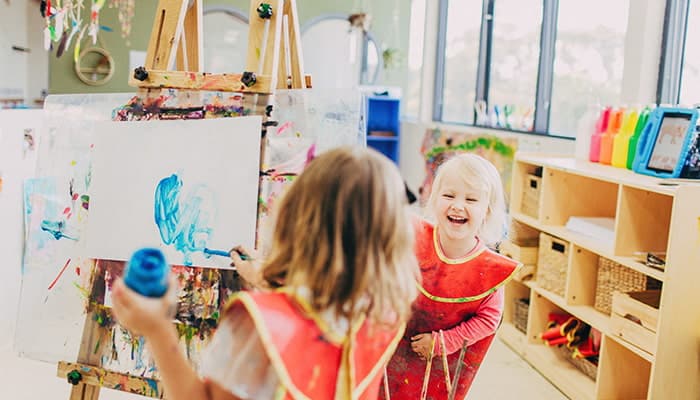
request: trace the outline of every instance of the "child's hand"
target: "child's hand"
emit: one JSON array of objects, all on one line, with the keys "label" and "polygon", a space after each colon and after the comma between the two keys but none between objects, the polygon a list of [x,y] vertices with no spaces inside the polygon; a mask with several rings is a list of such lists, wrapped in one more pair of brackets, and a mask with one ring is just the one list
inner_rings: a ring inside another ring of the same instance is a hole
[{"label": "child's hand", "polygon": [[432,333],[423,333],[411,337],[411,347],[414,352],[418,354],[421,359],[426,360],[430,357],[431,349],[433,345]]},{"label": "child's hand", "polygon": [[119,324],[130,331],[133,335],[138,336],[142,335],[147,337],[155,334],[162,328],[170,329],[176,309],[177,301],[177,283],[173,276],[171,277],[168,290],[165,295],[159,298],[152,298],[143,296],[130,289],[124,284],[123,279],[119,279],[114,283],[112,292],[113,304],[112,310],[116,319]]},{"label": "child's hand", "polygon": [[[255,259],[243,246],[236,246],[231,250],[230,254],[232,261],[231,266],[235,267],[239,275],[247,282],[255,286],[260,286],[262,283],[262,277],[259,264],[256,257]],[[245,260],[240,256],[245,256]]]}]

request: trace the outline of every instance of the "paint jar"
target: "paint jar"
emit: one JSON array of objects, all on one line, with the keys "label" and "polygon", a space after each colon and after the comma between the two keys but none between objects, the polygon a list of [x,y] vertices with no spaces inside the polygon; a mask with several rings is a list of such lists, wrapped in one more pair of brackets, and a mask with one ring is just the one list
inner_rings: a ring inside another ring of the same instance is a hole
[{"label": "paint jar", "polygon": [[126,267],[124,278],[124,282],[128,287],[142,295],[149,297],[161,297],[166,293],[168,284],[168,276],[169,268],[166,262],[164,254],[158,249],[154,248],[143,248],[138,250],[133,254]]}]

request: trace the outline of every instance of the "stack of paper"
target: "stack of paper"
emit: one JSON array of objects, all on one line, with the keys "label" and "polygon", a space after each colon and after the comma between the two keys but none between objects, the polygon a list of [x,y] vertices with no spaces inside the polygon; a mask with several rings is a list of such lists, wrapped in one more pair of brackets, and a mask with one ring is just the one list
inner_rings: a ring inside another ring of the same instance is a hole
[{"label": "stack of paper", "polygon": [[566,228],[571,231],[591,237],[607,243],[612,243],[614,240],[614,218],[610,217],[585,217],[571,216],[566,224]]}]

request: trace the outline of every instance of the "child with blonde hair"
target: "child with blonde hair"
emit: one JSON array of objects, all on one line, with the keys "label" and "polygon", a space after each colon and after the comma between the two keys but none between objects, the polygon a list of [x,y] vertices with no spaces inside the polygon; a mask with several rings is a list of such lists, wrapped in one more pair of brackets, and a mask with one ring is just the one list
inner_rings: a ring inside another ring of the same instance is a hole
[{"label": "child with blonde hair", "polygon": [[479,367],[493,339],[502,316],[504,296],[503,287],[520,266],[517,262],[496,253],[487,247],[501,241],[506,215],[503,187],[498,171],[489,161],[475,154],[460,154],[444,162],[438,169],[427,205],[435,220],[434,224],[421,220],[416,222],[416,252],[423,280],[419,285],[420,294],[413,306],[413,313],[399,346],[388,366],[388,394],[397,399],[446,399],[452,389],[456,399],[464,399]]},{"label": "child with blonde hair", "polygon": [[[376,399],[384,368],[402,335],[414,300],[418,293],[415,283],[419,273],[413,249],[413,236],[403,182],[395,166],[378,152],[360,148],[340,148],[324,153],[312,161],[279,201],[270,252],[262,267],[262,276],[270,287],[283,286],[272,291],[240,292],[232,297],[224,311],[218,328],[204,354],[200,376],[192,369],[179,349],[177,334],[166,312],[170,305],[166,299],[149,299],[136,294],[119,281],[113,291],[114,312],[120,324],[144,336],[156,362],[168,399],[208,399],[219,400],[242,399]],[[243,263],[235,250],[231,252],[235,263]]]}]

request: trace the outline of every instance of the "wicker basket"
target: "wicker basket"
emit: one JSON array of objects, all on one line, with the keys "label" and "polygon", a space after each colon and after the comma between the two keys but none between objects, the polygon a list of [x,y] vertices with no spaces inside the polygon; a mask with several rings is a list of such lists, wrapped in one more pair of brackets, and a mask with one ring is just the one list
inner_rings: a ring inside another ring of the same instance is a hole
[{"label": "wicker basket", "polygon": [[597,284],[596,287],[594,308],[607,314],[611,314],[612,304],[612,295],[614,291],[625,292],[651,290],[660,289],[662,283],[639,272],[623,266],[615,262],[603,257],[599,257],[598,262]]},{"label": "wicker basket", "polygon": [[532,174],[527,174],[523,189],[521,207],[521,212],[537,219],[539,215],[539,207],[541,188],[541,180],[542,178]]},{"label": "wicker basket", "polygon": [[565,292],[566,272],[568,264],[569,247],[569,243],[557,238],[542,232],[540,235],[536,280],[539,286],[563,297]]},{"label": "wicker basket", "polygon": [[529,298],[517,298],[514,302],[514,306],[513,323],[516,329],[526,334],[528,316],[529,308]]},{"label": "wicker basket", "polygon": [[583,372],[588,377],[595,381],[597,373],[598,365],[595,363],[585,358],[575,358],[572,356],[572,352],[568,347],[564,345],[556,346],[556,351],[569,362],[573,364],[576,368]]},{"label": "wicker basket", "polygon": [[526,247],[537,247],[539,240],[539,231],[521,222],[511,218],[507,238],[515,245]]}]

